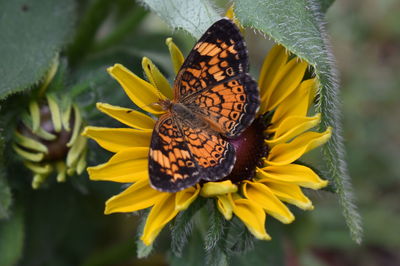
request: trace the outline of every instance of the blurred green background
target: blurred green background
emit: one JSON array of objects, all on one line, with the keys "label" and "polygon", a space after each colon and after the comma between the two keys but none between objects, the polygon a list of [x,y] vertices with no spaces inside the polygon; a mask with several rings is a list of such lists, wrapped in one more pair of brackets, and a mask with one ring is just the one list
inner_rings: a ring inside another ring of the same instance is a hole
[{"label": "blurred green background", "polygon": [[[396,0],[359,0],[355,1],[339,0],[334,2],[327,13],[327,28],[336,58],[341,81],[341,95],[343,106],[344,137],[346,141],[347,157],[355,193],[364,226],[364,242],[359,246],[351,240],[335,195],[328,192],[309,192],[316,208],[307,214],[296,210],[296,222],[287,226],[268,219],[267,230],[273,232],[276,227],[284,231],[285,238],[280,243],[287,266],[305,265],[316,266],[351,266],[400,265],[400,207],[399,203],[400,183],[400,101],[400,2]],[[118,184],[87,181],[87,176],[72,178],[64,184],[53,183],[38,191],[30,190],[30,172],[20,168],[18,162],[9,159],[8,177],[23,176],[25,181],[10,180],[15,198],[13,224],[0,228],[0,250],[8,250],[11,256],[21,256],[18,265],[167,265],[168,234],[163,234],[157,242],[155,250],[149,258],[142,260],[136,259],[135,237],[139,216],[116,214],[107,216],[103,215],[104,202],[122,189]],[[96,2],[114,10],[97,17],[98,21],[105,20],[96,31],[96,45],[85,39],[90,32],[84,32],[73,40],[64,55],[70,58],[66,89],[76,83],[89,80],[90,87],[97,91],[80,100],[90,102],[101,101],[122,106],[132,106],[118,85],[105,72],[106,67],[118,62],[125,65],[137,74],[142,74],[140,62],[143,55],[151,58],[172,81],[173,77],[167,48],[164,44],[165,38],[171,36],[171,32],[156,15],[148,13],[130,1],[119,0],[117,5],[104,1]],[[264,55],[273,43],[249,31],[246,35],[249,44],[252,72],[256,75]],[[87,119],[91,125],[119,126],[115,122],[89,107]],[[174,32],[174,39],[187,54],[195,40],[180,32]],[[105,161],[111,155],[102,152],[89,157],[89,166]],[[115,25],[120,26],[120,34],[110,39],[104,38]],[[88,11],[89,1],[82,1],[77,7],[82,14]],[[77,24],[89,23],[81,18]],[[98,149],[95,144],[91,142],[91,148]],[[226,8],[226,4],[222,0],[221,7]],[[18,228],[23,230],[16,234]]]}]

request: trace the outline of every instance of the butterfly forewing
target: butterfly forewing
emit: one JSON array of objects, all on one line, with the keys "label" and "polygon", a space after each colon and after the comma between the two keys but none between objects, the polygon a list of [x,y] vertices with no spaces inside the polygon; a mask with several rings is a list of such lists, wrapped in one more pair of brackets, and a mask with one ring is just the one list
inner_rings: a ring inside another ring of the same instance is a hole
[{"label": "butterfly forewing", "polygon": [[221,19],[212,25],[200,39],[184,62],[174,82],[174,96],[180,103],[193,94],[198,93],[207,88],[214,86],[242,73],[248,72],[248,61],[247,50],[244,42],[239,30],[235,24],[228,19]]}]

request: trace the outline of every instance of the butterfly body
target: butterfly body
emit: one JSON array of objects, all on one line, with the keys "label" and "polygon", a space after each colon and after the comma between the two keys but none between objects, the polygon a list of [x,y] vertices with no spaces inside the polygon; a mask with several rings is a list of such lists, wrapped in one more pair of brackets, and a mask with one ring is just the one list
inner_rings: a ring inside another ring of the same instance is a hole
[{"label": "butterfly body", "polygon": [[195,46],[183,64],[174,82],[174,100],[163,100],[159,102],[166,112],[156,123],[151,140],[151,145],[149,155],[149,171],[150,181],[153,187],[162,191],[175,192],[197,184],[200,180],[217,181],[228,175],[232,170],[236,159],[235,150],[229,139],[237,136],[247,128],[254,119],[259,106],[259,96],[256,82],[247,74],[248,64],[247,53],[242,36],[234,23],[227,19],[222,19],[212,25]]}]

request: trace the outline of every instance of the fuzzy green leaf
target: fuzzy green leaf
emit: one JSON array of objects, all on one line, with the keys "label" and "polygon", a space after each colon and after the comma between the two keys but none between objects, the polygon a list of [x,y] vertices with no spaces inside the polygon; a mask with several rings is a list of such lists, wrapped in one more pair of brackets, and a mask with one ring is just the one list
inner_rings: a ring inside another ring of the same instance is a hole
[{"label": "fuzzy green leaf", "polygon": [[169,261],[169,265],[174,266],[185,266],[189,265],[194,266],[201,266],[206,265],[204,261],[204,250],[202,247],[202,237],[200,232],[195,228],[192,233],[189,241],[185,247],[181,257],[177,257],[172,252],[170,255]]},{"label": "fuzzy green leaf", "polygon": [[10,220],[4,220],[0,222],[0,265],[4,266],[8,266],[15,265],[21,257],[23,249],[24,241],[24,230],[23,213],[21,209],[17,209],[11,216]]},{"label": "fuzzy green leaf", "polygon": [[343,213],[354,240],[359,243],[362,237],[362,229],[360,217],[353,202],[353,195],[345,160],[343,142],[341,134],[340,107],[338,97],[338,80],[335,71],[335,65],[324,28],[319,3],[312,0],[284,0],[280,1],[248,0],[235,0],[235,12],[242,25],[256,29],[266,34],[308,63],[313,67],[320,84],[319,88],[318,103],[316,107],[317,111],[321,113],[321,130],[331,126],[333,130],[332,138],[323,148],[325,159],[329,168],[331,180],[334,182],[339,199],[343,209]]},{"label": "fuzzy green leaf", "polygon": [[140,0],[157,14],[174,29],[183,29],[198,39],[210,26],[221,17],[217,13],[215,8],[209,1],[205,0],[198,1],[190,0]]},{"label": "fuzzy green leaf", "polygon": [[192,203],[188,209],[184,211],[179,213],[171,227],[171,250],[175,256],[181,257],[184,248],[187,243],[192,232],[193,226],[193,220],[194,216],[202,207],[205,203],[204,198],[198,197],[194,203]]},{"label": "fuzzy green leaf", "polygon": [[149,256],[153,249],[153,244],[147,246],[140,240],[140,236],[141,236],[145,226],[148,215],[150,211],[151,210],[145,210],[142,214],[141,220],[139,225],[137,229],[137,234],[138,238],[136,242],[137,246],[137,257],[140,259],[145,258]]},{"label": "fuzzy green leaf", "polygon": [[254,248],[254,242],[255,238],[249,231],[245,225],[235,216],[229,221],[227,228],[227,233],[224,240],[225,240],[224,247],[224,252],[229,255],[239,255],[244,253]]},{"label": "fuzzy green leaf", "polygon": [[0,100],[13,93],[25,90],[38,83],[44,76],[50,67],[53,59],[58,52],[62,49],[72,32],[75,16],[75,1],[71,0],[59,1],[49,0],[37,0],[33,1],[19,0],[12,1],[0,0],[0,56],[0,75],[2,78],[0,85]]}]

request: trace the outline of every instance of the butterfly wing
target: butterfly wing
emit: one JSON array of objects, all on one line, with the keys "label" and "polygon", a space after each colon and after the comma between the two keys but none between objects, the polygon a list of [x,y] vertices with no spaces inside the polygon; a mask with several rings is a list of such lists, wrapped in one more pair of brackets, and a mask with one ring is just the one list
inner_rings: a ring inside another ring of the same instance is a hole
[{"label": "butterfly wing", "polygon": [[161,191],[172,192],[176,192],[188,187],[195,185],[200,179],[198,167],[190,151],[183,135],[171,113],[167,113],[160,117],[155,126],[151,139],[149,155],[149,172],[150,182],[153,187]]},{"label": "butterfly wing", "polygon": [[234,137],[238,135],[251,124],[254,119],[260,103],[258,87],[256,82],[247,74],[248,68],[248,58],[246,46],[239,30],[231,20],[227,19],[221,19],[212,25],[200,39],[191,52],[186,60],[177,76],[174,86],[176,99],[188,107],[191,111],[200,115],[202,119],[209,122],[213,129],[228,137]]},{"label": "butterfly wing", "polygon": [[175,98],[178,102],[182,102],[187,98],[194,94],[198,93],[217,84],[221,83],[235,76],[248,71],[248,60],[247,51],[245,44],[238,28],[231,20],[224,18],[214,23],[199,40],[185,60],[174,82],[174,92]]},{"label": "butterfly wing", "polygon": [[168,112],[160,118],[156,125],[152,135],[151,144],[149,155],[149,170],[150,182],[154,188],[162,191],[173,192],[179,191],[196,184],[202,179],[210,181],[220,180],[230,173],[233,167],[235,160],[235,151],[233,146],[216,132],[212,130],[207,130],[196,127],[188,121],[180,120]]},{"label": "butterfly wing", "polygon": [[232,144],[227,141],[228,140],[223,139],[219,133],[209,128],[202,128],[190,123],[190,120],[177,121],[182,124],[180,125],[188,147],[198,167],[201,179],[209,181],[215,181],[220,180],[227,176],[232,170],[236,159],[235,150]]},{"label": "butterfly wing", "polygon": [[200,94],[194,95],[185,105],[193,112],[201,116],[203,120],[205,120],[217,131],[228,137],[234,137],[238,135],[246,129],[251,124],[255,117],[259,107],[260,102],[257,84],[248,74],[243,74],[222,83],[216,85],[204,91]]}]

